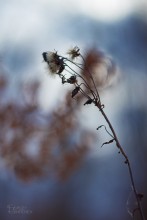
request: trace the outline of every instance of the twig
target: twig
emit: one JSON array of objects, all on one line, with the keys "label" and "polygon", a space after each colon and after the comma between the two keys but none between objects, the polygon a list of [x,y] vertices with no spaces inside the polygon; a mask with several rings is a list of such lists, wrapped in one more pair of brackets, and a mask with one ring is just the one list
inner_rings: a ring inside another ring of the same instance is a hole
[{"label": "twig", "polygon": [[[99,110],[106,121],[112,133],[112,134],[105,128],[106,132],[113,138],[109,141],[104,143],[102,145],[111,143],[115,141],[117,147],[124,158],[125,159],[124,163],[127,165],[131,183],[134,194],[137,202],[137,206],[139,206],[135,209],[139,210],[141,220],[145,220],[142,209],[141,204],[141,202],[142,194],[138,193],[136,187],[130,162],[130,161],[127,155],[122,147],[120,143],[113,127],[110,121],[105,113],[103,109],[105,105],[101,105],[101,102],[99,93],[95,82],[92,74],[86,64],[86,62],[82,55],[81,55],[79,51],[80,50],[78,47],[74,47],[73,49],[69,51],[69,53],[73,59],[79,56],[83,59],[86,69],[88,72],[90,77],[89,77],[92,81],[94,88],[95,91],[92,89],[86,79],[75,71],[74,69],[69,66],[66,62],[69,62],[73,64],[81,70],[83,70],[83,68],[78,64],[72,61],[67,58],[60,56],[56,53],[51,52],[48,56],[47,52],[44,52],[43,55],[44,60],[48,63],[50,71],[54,74],[55,74],[59,75],[62,80],[67,83],[71,83],[69,79],[66,80],[64,76],[61,74],[65,69],[65,67],[68,67],[76,76],[81,78],[84,82],[80,84],[76,81],[75,85],[75,89],[72,92],[72,97],[74,97],[79,92],[89,99],[88,100],[85,104],[89,104],[93,103]],[[81,88],[81,85],[85,85],[85,86],[91,93],[94,99],[91,99],[87,93]]]},{"label": "twig", "polygon": [[124,157],[125,159],[125,164],[127,164],[130,178],[132,186],[132,188],[134,192],[136,199],[138,207],[138,209],[140,213],[141,219],[144,220],[145,220],[142,209],[139,197],[137,192],[135,183],[132,170],[130,162],[127,155],[126,154],[121,145],[119,141],[112,125],[108,118],[103,109],[102,109],[97,106],[103,116],[108,124],[111,131],[114,137],[114,139],[116,143],[116,145]]}]

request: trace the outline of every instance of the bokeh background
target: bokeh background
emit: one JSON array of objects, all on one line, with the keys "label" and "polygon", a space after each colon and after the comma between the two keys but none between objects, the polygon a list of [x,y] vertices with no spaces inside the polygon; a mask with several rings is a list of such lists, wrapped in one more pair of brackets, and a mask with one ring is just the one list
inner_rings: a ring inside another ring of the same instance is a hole
[{"label": "bokeh background", "polygon": [[[60,79],[49,76],[41,54],[45,51],[57,51],[64,55],[69,48],[77,45],[85,55],[89,50],[97,49],[112,57],[117,67],[117,73],[113,77],[112,84],[101,89],[101,99],[105,105],[105,109],[131,162],[138,191],[144,194],[142,206],[147,219],[147,194],[147,106],[146,91],[147,79],[147,0],[61,0],[10,0],[0,0],[0,137],[0,217],[4,220],[18,219],[31,220],[49,219],[54,220],[62,219],[73,220],[106,220],[131,219],[130,213],[134,210],[136,206],[132,191],[127,169],[122,158],[113,144],[100,148],[101,144],[110,139],[103,128],[96,132],[98,126],[105,123],[97,110],[92,106],[82,106],[85,100],[80,97],[74,102],[70,96],[70,87],[61,85]],[[139,219],[137,212],[134,219]]]}]

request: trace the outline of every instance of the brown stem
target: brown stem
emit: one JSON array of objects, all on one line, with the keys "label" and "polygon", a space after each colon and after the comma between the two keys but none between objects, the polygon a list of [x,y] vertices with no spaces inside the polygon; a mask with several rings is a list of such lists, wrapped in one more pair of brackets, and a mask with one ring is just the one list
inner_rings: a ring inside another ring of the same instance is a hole
[{"label": "brown stem", "polygon": [[130,178],[132,186],[136,199],[138,207],[138,209],[140,213],[141,219],[144,220],[145,220],[142,209],[140,201],[136,188],[134,179],[133,175],[132,170],[129,159],[128,158],[121,145],[119,141],[112,125],[107,116],[103,110],[99,105],[96,105],[105,119],[108,124],[111,131],[114,137],[116,144],[116,145],[118,148],[120,152],[121,152],[125,159],[125,163],[127,164]]}]

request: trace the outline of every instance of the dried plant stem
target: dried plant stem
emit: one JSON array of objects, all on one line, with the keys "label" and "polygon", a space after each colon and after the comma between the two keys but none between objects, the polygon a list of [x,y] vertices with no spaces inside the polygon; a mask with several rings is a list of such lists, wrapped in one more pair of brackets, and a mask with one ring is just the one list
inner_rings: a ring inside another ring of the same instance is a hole
[{"label": "dried plant stem", "polygon": [[[85,84],[85,85],[89,90],[94,98],[97,96],[94,92],[90,87],[90,86],[84,78],[85,77],[83,77],[79,74],[73,69],[68,65],[66,65],[72,72],[73,70],[73,74],[74,73],[79,77],[82,79]],[[72,61],[72,63],[73,63],[73,62]],[[77,66],[77,65],[76,64],[76,66]],[[80,67],[80,69],[81,69],[81,68]]]},{"label": "dried plant stem", "polygon": [[[87,69],[87,70],[91,80],[92,80],[96,93],[97,98],[98,96],[98,100],[100,103],[100,97],[98,91],[96,87],[95,81],[94,81],[93,77],[88,68]],[[70,62],[79,68],[80,70],[84,71],[82,67],[78,64],[68,59],[66,60]],[[84,57],[83,58],[82,54],[79,54],[82,59],[84,62],[84,63],[86,66],[87,67]],[[94,92],[91,88],[90,91],[92,94],[93,96]],[[81,79],[82,78],[85,82],[86,80],[82,77],[80,76],[82,75],[79,75]],[[90,88],[89,84],[88,87]],[[77,72],[76,73],[78,76]],[[87,82],[86,83],[87,85]]]},{"label": "dried plant stem", "polygon": [[140,214],[141,218],[141,220],[145,220],[142,209],[140,201],[140,199],[137,192],[135,183],[132,170],[130,162],[120,143],[115,132],[113,127],[107,116],[102,108],[101,108],[97,105],[96,105],[105,119],[108,124],[111,131],[114,137],[114,139],[116,143],[116,145],[121,153],[125,159],[125,162],[128,167],[129,174],[132,186],[133,192],[134,190],[134,195],[135,195],[138,207],[138,210]]},{"label": "dried plant stem", "polygon": [[92,81],[97,94],[98,100],[100,103],[100,98],[99,93],[96,86],[94,79],[90,71],[89,70],[89,69],[86,64],[86,62],[83,56],[82,55],[81,53],[80,55],[83,60],[85,65],[86,65],[87,69],[87,70]]},{"label": "dried plant stem", "polygon": [[[72,92],[72,98],[74,98],[77,94],[79,92],[88,99],[85,103],[84,105],[93,103],[99,110],[106,121],[110,129],[112,134],[110,134],[107,130],[105,126],[104,126],[106,131],[113,139],[108,142],[102,143],[104,144],[102,145],[112,143],[114,140],[116,143],[116,145],[119,151],[125,159],[124,163],[127,165],[130,179],[132,187],[136,200],[137,204],[137,208],[133,210],[132,216],[134,217],[134,213],[138,210],[140,214],[140,218],[141,220],[145,220],[142,209],[141,204],[141,199],[143,195],[137,192],[132,170],[130,162],[127,155],[122,147],[120,143],[113,127],[103,109],[105,105],[101,105],[101,101],[98,89],[93,75],[83,56],[82,56],[79,51],[81,50],[77,47],[75,47],[67,53],[71,55],[72,59],[80,56],[84,62],[85,68],[71,60],[65,57],[59,56],[56,51],[56,53],[51,52],[51,53],[44,52],[43,55],[44,60],[48,63],[50,71],[55,74],[59,75],[60,77],[63,81],[62,84],[67,83],[74,84],[75,88]],[[71,77],[66,79],[62,72],[67,69],[64,68],[67,67],[70,71]],[[82,74],[77,73],[77,71],[75,70],[66,63],[68,62],[74,65],[79,68],[82,73]],[[84,70],[86,69],[88,73],[89,79],[84,75]],[[78,78],[83,81],[79,83],[77,78]],[[80,87],[84,85],[86,89],[86,90]],[[99,126],[97,129],[101,127],[103,126]],[[91,83],[89,82],[91,79]]]}]

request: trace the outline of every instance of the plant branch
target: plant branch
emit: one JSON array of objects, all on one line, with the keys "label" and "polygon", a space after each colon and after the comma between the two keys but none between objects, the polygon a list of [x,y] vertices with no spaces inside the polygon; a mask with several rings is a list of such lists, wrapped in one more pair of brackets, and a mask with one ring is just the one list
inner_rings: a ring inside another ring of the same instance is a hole
[{"label": "plant branch", "polygon": [[[83,67],[73,61],[72,61],[67,58],[60,56],[56,53],[50,53],[44,52],[43,55],[44,60],[48,63],[51,73],[59,75],[63,82],[64,84],[65,82],[76,85],[75,86],[75,88],[72,92],[72,99],[76,96],[78,92],[80,92],[88,99],[84,105],[93,103],[99,110],[106,121],[112,133],[108,132],[105,126],[105,129],[109,135],[113,138],[108,142],[102,143],[104,144],[102,145],[112,143],[114,140],[119,151],[119,153],[121,153],[125,160],[126,161],[124,161],[127,166],[131,183],[132,187],[136,200],[137,204],[137,208],[136,209],[135,208],[133,212],[134,214],[136,210],[139,210],[141,220],[145,220],[142,209],[141,204],[141,202],[142,194],[138,193],[136,187],[130,162],[130,161],[127,155],[122,147],[120,143],[113,127],[103,109],[105,105],[101,105],[101,102],[99,93],[93,76],[88,67],[86,62],[84,58],[79,52],[80,49],[77,47],[75,47],[67,53],[73,58],[75,58],[79,56],[83,59],[86,69],[90,77],[89,78],[87,82],[87,79],[82,74],[78,74],[74,69],[69,66],[66,62],[70,62],[81,70],[84,71]],[[61,74],[65,69],[65,67],[68,67],[71,75],[73,71],[73,76],[75,75],[83,80],[83,82],[79,84],[75,77],[75,81],[69,81],[72,79],[67,79]],[[88,89],[93,97],[93,100],[87,93],[87,95],[85,90],[81,88],[81,85],[84,85],[86,89]],[[91,84],[89,84],[89,79],[90,79],[93,85],[94,89],[91,88]]]},{"label": "plant branch", "polygon": [[126,165],[127,163],[130,178],[132,186],[132,188],[134,192],[136,199],[138,207],[138,209],[140,213],[141,219],[144,220],[145,220],[142,209],[140,201],[140,199],[137,192],[135,183],[132,170],[130,162],[127,156],[120,143],[116,134],[112,125],[104,111],[104,110],[97,105],[98,108],[108,124],[111,131],[114,137],[114,139],[116,143],[116,145],[123,156],[124,156],[125,160]]}]

